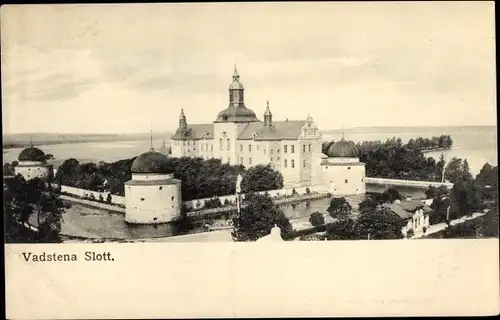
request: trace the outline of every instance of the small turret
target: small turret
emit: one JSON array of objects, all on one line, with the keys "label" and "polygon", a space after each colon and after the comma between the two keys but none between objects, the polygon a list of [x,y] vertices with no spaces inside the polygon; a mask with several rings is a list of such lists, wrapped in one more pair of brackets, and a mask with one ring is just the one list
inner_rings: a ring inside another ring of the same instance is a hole
[{"label": "small turret", "polygon": [[268,127],[272,126],[272,114],[269,107],[269,100],[267,100],[266,103],[266,109],[264,115],[264,123],[266,127]]},{"label": "small turret", "polygon": [[181,109],[181,113],[179,119],[179,128],[182,129],[186,129],[187,127],[187,122],[186,117],[184,113],[183,109]]}]

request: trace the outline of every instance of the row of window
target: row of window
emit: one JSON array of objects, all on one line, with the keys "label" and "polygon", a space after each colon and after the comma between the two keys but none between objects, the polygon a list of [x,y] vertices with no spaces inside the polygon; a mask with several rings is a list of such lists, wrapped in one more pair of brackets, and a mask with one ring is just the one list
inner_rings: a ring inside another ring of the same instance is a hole
[{"label": "row of window", "polygon": [[[291,168],[295,168],[295,160],[293,159],[291,160],[290,161],[290,166]],[[283,164],[284,168],[288,168],[288,159],[284,159],[284,160]],[[244,162],[244,158],[242,157],[240,157],[240,164],[242,165],[246,164]],[[303,161],[303,165],[304,169],[307,165],[307,162],[305,158]],[[248,165],[252,165],[252,158],[248,158]],[[270,160],[272,163],[274,159],[271,156]],[[276,160],[279,161],[280,159],[278,156]],[[228,157],[228,162],[230,162],[230,160]],[[221,159],[222,161],[222,158]]]},{"label": "row of window", "polygon": [[[219,149],[222,150],[231,150],[230,145],[230,139],[227,139],[226,149],[224,149],[223,139],[219,139]],[[200,144],[199,146],[199,150],[202,151],[209,151],[209,143],[204,143],[206,144]],[[312,152],[312,145],[310,144],[308,145],[302,145],[302,149],[303,153],[305,153],[307,148],[307,152]],[[295,153],[295,147],[294,145],[290,145],[290,153]],[[284,153],[288,153],[288,145],[284,145]],[[190,146],[192,141],[187,141],[189,142],[184,142],[184,146]],[[252,150],[252,146],[250,143],[248,146],[248,151],[251,152]],[[243,152],[244,150],[244,146],[240,144],[240,151]],[[213,151],[213,144],[210,144],[210,150],[212,153]],[[264,150],[264,154],[267,154],[267,150],[265,148]],[[273,154],[273,149],[270,149],[270,154]],[[255,149],[259,150],[259,145],[257,145]],[[281,149],[277,149],[277,153],[280,153]],[[189,147],[188,152],[192,151]],[[194,140],[193,142],[193,146],[195,144]],[[193,151],[195,151],[195,148],[193,148]],[[175,143],[178,144],[178,142]]]}]

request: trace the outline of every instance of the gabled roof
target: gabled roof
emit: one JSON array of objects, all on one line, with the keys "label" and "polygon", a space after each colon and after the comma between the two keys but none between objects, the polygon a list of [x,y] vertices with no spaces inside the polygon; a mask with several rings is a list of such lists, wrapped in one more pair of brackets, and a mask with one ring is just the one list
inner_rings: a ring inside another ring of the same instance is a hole
[{"label": "gabled roof", "polygon": [[267,140],[296,140],[300,136],[303,126],[307,123],[303,119],[298,121],[273,121],[272,126],[268,127],[265,126],[264,122],[257,122],[249,123],[241,133],[238,137],[238,140],[249,140],[253,139],[253,134],[256,133],[254,140],[258,141]]},{"label": "gabled roof", "polygon": [[194,124],[192,125],[188,125],[186,130],[181,130],[183,129],[178,128],[175,133],[172,137],[173,140],[199,140],[204,138],[207,139],[213,139],[214,135],[214,124]]},{"label": "gabled roof", "polygon": [[424,213],[428,213],[432,211],[432,209],[420,200],[416,199],[412,199],[411,201],[394,202],[390,204],[386,203],[381,206],[387,208],[392,211],[403,219],[405,220],[411,218],[416,210],[421,208]]}]

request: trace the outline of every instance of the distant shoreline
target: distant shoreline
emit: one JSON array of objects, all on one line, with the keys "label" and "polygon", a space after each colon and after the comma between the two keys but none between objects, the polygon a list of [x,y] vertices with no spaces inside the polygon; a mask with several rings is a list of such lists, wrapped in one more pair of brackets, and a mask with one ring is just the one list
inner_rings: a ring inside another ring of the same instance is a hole
[{"label": "distant shoreline", "polygon": [[[137,141],[146,140],[148,137],[142,137],[140,138],[136,138],[114,139],[104,140],[100,139],[80,140],[71,140],[49,141],[37,141],[35,146],[45,146],[49,145],[68,144],[85,143],[102,142],[116,142]],[[25,148],[31,146],[31,142],[23,142],[21,143],[9,143],[3,144],[3,149],[6,150],[20,148]]]}]

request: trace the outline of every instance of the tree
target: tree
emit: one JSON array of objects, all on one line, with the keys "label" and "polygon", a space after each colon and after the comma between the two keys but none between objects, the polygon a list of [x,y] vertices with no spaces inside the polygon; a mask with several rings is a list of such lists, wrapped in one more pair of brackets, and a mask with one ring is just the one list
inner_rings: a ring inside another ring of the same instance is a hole
[{"label": "tree", "polygon": [[372,197],[367,197],[366,199],[359,203],[358,207],[360,213],[370,213],[376,211],[379,205],[379,203]]},{"label": "tree", "polygon": [[385,209],[379,209],[371,213],[361,213],[356,222],[356,233],[363,239],[401,239],[405,237],[402,233],[402,229],[405,223],[401,218],[392,212],[384,208]]},{"label": "tree", "polygon": [[319,226],[325,224],[325,221],[322,213],[321,213],[317,211],[311,214],[309,218],[309,222],[314,226]]},{"label": "tree", "polygon": [[283,186],[283,177],[280,172],[275,170],[269,165],[257,165],[249,168],[244,175],[241,185],[242,191],[243,193],[263,191],[268,190],[281,189]]},{"label": "tree", "polygon": [[399,200],[403,199],[403,198],[398,191],[398,190],[392,187],[391,187],[386,190],[383,193],[381,197],[382,201],[391,203],[395,201],[395,200]]},{"label": "tree", "polygon": [[326,236],[327,240],[355,240],[359,238],[358,234],[356,232],[356,225],[353,219],[347,218],[348,219],[338,220],[331,224],[327,225],[326,232]]},{"label": "tree", "polygon": [[437,196],[433,200],[431,207],[433,210],[430,215],[429,218],[429,223],[432,225],[440,223],[446,222],[448,209],[450,205],[450,200],[447,198],[445,198]]},{"label": "tree", "polygon": [[438,187],[430,186],[429,187],[425,192],[426,198],[428,199],[432,199],[444,197],[448,195],[449,193],[449,189],[445,186],[443,185]]},{"label": "tree", "polygon": [[481,208],[482,204],[479,195],[478,188],[473,184],[465,185],[462,183],[456,183],[452,189],[451,194],[452,210],[454,214],[454,218],[459,218],[463,216],[472,214],[475,211]]},{"label": "tree", "polygon": [[330,201],[330,202],[329,206],[327,210],[332,218],[339,219],[343,219],[347,217],[352,211],[352,207],[347,200],[343,197],[333,197]]},{"label": "tree", "polygon": [[466,184],[470,184],[473,180],[472,174],[470,172],[469,165],[467,159],[464,159],[461,170],[462,177],[461,178],[462,183]]},{"label": "tree", "polygon": [[73,158],[71,158],[64,161],[58,168],[56,173],[55,180],[62,185],[66,185],[73,186],[75,182],[78,177],[79,161]]},{"label": "tree", "polygon": [[493,167],[487,163],[486,163],[477,175],[474,181],[475,185],[478,187],[481,199],[484,201],[496,201],[498,194],[498,166]]},{"label": "tree", "polygon": [[290,222],[284,214],[273,202],[269,196],[252,193],[248,193],[245,197],[240,215],[235,217],[233,221],[234,230],[233,228],[232,236],[235,241],[254,241],[263,236],[269,234],[272,228],[276,225],[281,229],[282,237],[286,239],[286,235],[290,234],[293,230]]},{"label": "tree", "polygon": [[[59,235],[61,225],[62,215],[67,207],[58,196],[52,193],[48,192],[44,182],[38,178],[27,181],[22,176],[18,176],[7,181],[4,187],[4,219],[6,238],[6,242],[60,242]],[[25,227],[25,224],[34,225],[36,220],[38,231],[34,231]]]},{"label": "tree", "polygon": [[463,162],[461,158],[453,157],[450,161],[446,167],[445,174],[445,179],[446,179],[455,184],[456,183],[468,184],[472,182],[472,176],[470,172],[468,163],[466,159]]}]

